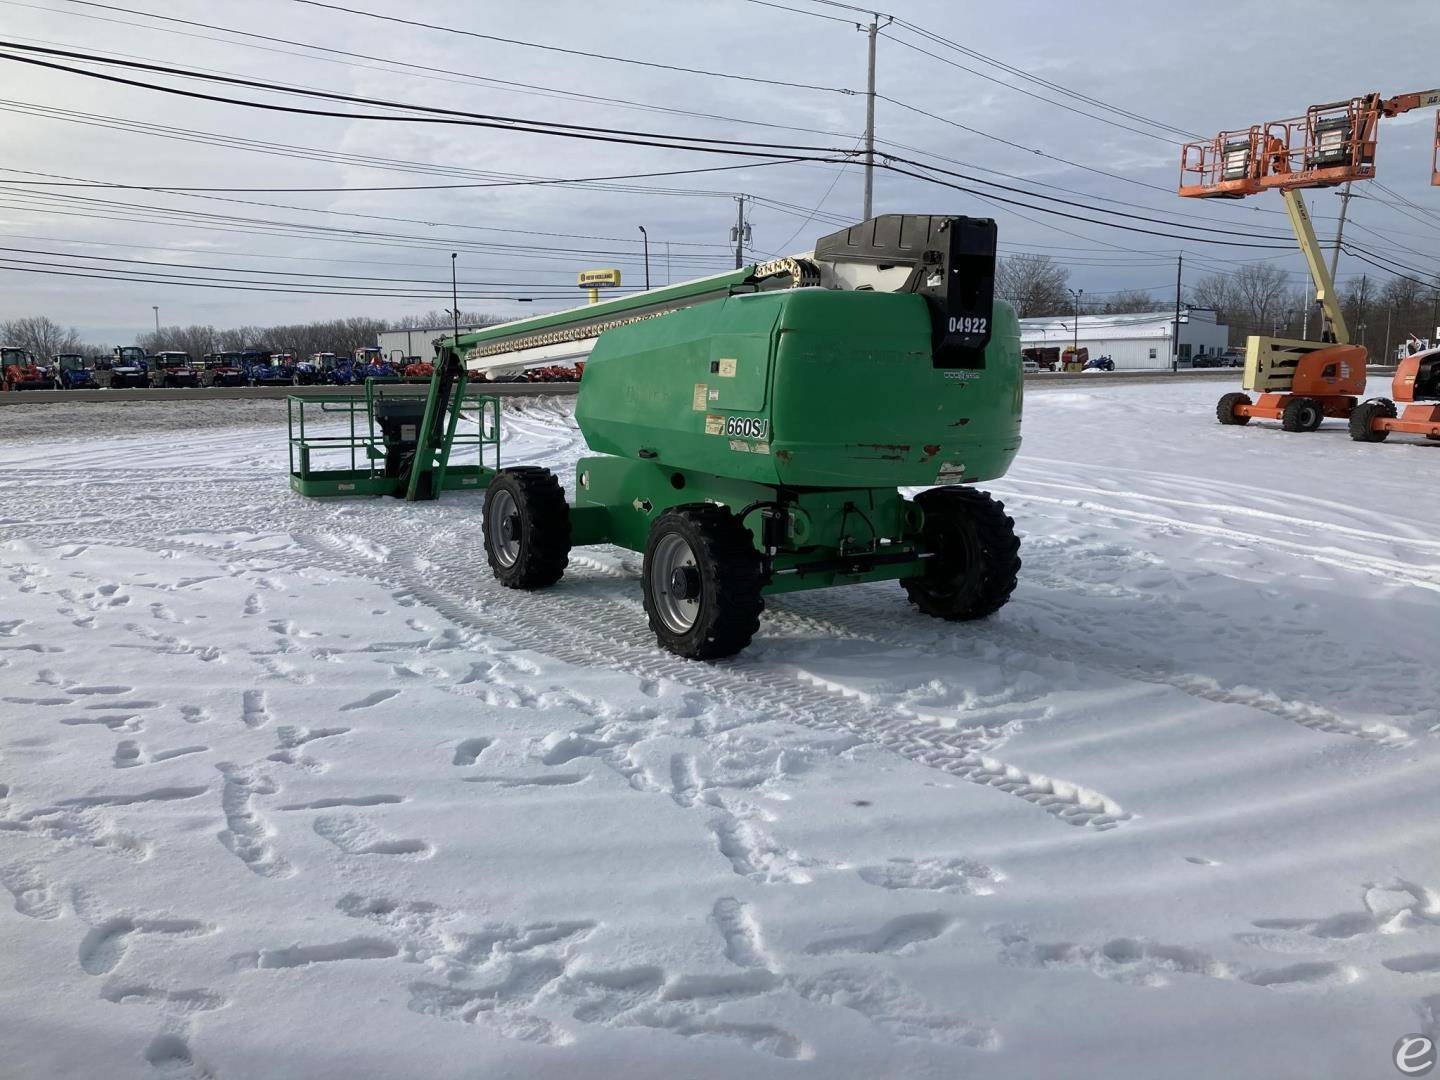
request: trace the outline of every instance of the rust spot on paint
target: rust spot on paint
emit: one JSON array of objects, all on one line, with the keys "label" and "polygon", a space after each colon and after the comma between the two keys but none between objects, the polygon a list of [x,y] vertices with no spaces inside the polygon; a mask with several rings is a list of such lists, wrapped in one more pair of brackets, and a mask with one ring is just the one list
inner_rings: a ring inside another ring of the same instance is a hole
[{"label": "rust spot on paint", "polygon": [[789,463],[792,455],[792,452],[788,450],[777,450],[775,454],[776,459],[782,463]]},{"label": "rust spot on paint", "polygon": [[956,421],[952,422],[950,426],[958,427],[962,427],[968,424],[972,418],[962,418]]},{"label": "rust spot on paint", "polygon": [[926,463],[933,459],[940,451],[942,447],[938,444],[926,444],[923,448],[923,455],[920,460],[921,463]]}]

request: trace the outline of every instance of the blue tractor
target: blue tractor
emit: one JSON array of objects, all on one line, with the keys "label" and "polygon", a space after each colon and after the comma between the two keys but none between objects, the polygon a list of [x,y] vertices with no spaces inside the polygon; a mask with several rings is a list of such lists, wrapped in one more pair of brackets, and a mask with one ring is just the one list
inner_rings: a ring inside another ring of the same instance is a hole
[{"label": "blue tractor", "polygon": [[83,355],[71,353],[54,354],[51,359],[50,372],[55,381],[57,388],[68,390],[99,388],[93,372],[87,365]]},{"label": "blue tractor", "polygon": [[[323,378],[321,369],[313,356],[309,358],[293,362],[293,380],[296,385],[314,385],[321,382]],[[291,355],[293,360],[293,354],[286,354]]]},{"label": "blue tractor", "polygon": [[144,350],[136,346],[114,347],[111,362],[109,384],[110,389],[129,388],[148,388],[150,381],[148,359]]},{"label": "blue tractor", "polygon": [[242,357],[250,386],[269,386],[292,385],[293,371],[287,367],[283,367],[275,363],[271,353],[263,350],[245,350]]},{"label": "blue tractor", "polygon": [[317,381],[324,384],[341,386],[350,385],[354,382],[354,366],[350,358],[339,356],[332,352],[320,352],[312,355],[310,360],[317,370],[318,376]]},{"label": "blue tractor", "polygon": [[382,350],[378,347],[362,347],[355,350],[355,357],[353,367],[353,377],[356,382],[362,382],[367,379],[378,378],[390,379],[399,376],[396,368],[386,361]]}]

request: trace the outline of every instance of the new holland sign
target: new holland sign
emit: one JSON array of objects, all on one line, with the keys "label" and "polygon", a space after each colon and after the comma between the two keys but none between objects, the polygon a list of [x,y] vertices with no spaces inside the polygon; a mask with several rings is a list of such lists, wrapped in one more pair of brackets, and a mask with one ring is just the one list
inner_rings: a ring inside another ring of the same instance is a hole
[{"label": "new holland sign", "polygon": [[621,283],[621,271],[616,268],[596,269],[579,271],[577,285],[582,288],[620,287]]}]

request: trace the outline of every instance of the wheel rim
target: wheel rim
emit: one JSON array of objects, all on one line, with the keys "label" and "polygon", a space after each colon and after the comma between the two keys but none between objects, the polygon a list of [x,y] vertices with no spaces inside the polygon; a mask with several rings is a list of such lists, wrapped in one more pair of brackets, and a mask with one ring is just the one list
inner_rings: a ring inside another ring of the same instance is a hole
[{"label": "wheel rim", "polygon": [[932,560],[929,564],[925,582],[930,592],[938,597],[948,597],[967,588],[980,558],[979,542],[965,528],[953,527],[941,530],[934,547],[940,560]]},{"label": "wheel rim", "polygon": [[518,518],[518,507],[513,495],[507,490],[502,488],[491,493],[489,498],[487,530],[492,551],[497,562],[507,569],[515,565],[520,555],[520,530],[513,528],[507,530],[506,523]]},{"label": "wheel rim", "polygon": [[685,570],[697,568],[695,553],[686,540],[674,532],[661,538],[653,549],[648,570],[650,589],[656,614],[669,631],[676,634],[684,634],[693,628],[699,616],[700,605],[698,597],[690,598],[675,592],[671,583],[676,579],[687,577]]},{"label": "wheel rim", "polygon": [[1306,427],[1317,427],[1323,418],[1323,416],[1317,408],[1313,406],[1308,406],[1305,411],[1304,416],[1304,422]]}]

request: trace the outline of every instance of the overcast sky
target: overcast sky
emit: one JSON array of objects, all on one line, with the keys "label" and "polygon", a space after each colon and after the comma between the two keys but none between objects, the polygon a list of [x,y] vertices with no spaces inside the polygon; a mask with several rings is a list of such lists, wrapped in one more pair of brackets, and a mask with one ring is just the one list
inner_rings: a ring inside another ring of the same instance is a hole
[{"label": "overcast sky", "polygon": [[[95,345],[127,344],[159,314],[163,324],[263,324],[363,314],[400,319],[448,305],[449,252],[458,251],[463,292],[543,296],[531,305],[473,298],[461,306],[511,315],[568,305],[579,268],[620,266],[627,286],[643,283],[639,226],[647,227],[655,284],[726,268],[737,192],[758,196],[750,215],[757,254],[798,252],[861,211],[861,172],[856,166],[798,163],[632,181],[661,191],[532,186],[410,191],[173,194],[13,183],[62,177],[141,186],[342,188],[605,176],[734,165],[736,158],[463,127],[299,116],[176,97],[5,61],[0,68],[6,139],[0,174],[0,237],[4,274],[0,319],[39,313],[78,327]],[[1218,205],[1173,196],[1181,137],[1152,122],[1203,135],[1303,112],[1306,105],[1378,90],[1385,95],[1440,86],[1440,15],[1434,0],[1208,3],[1017,0],[1001,5],[897,0],[885,10],[987,57],[1146,118],[1137,122],[1041,87],[895,26],[881,33],[878,90],[877,114],[879,148],[984,179],[1133,213],[1254,233],[1286,228],[1278,195]],[[864,87],[866,42],[847,11],[804,0],[639,3],[340,0],[345,6],[497,36],[672,65],[684,70],[619,63],[390,23],[286,0],[115,0],[109,7],[66,0],[2,0],[4,40],[393,101],[575,124],[824,147],[856,147],[864,121]],[[1003,251],[1045,252],[1067,263],[1072,283],[1097,298],[1122,288],[1151,288],[1160,308],[1173,301],[1175,253],[1185,250],[1188,278],[1250,258],[1269,257],[1303,280],[1299,257],[1132,233],[1004,205],[881,170],[876,177],[875,211],[963,213],[997,218]],[[1387,258],[1431,269],[1440,250],[1440,189],[1429,186],[1434,111],[1385,122],[1380,138],[1380,183],[1422,211],[1369,184],[1352,206],[1353,239]],[[347,288],[337,275],[423,297],[314,296],[108,280],[109,273],[154,274],[158,263],[184,263],[221,284],[307,282]],[[84,65],[196,91],[313,107],[293,97]],[[1320,233],[1331,236],[1339,199],[1324,191],[1311,198]],[[300,43],[286,45],[134,14],[147,12]],[[701,70],[814,86],[808,89],[699,74]],[[58,262],[97,279],[36,274]],[[1384,273],[1345,258],[1341,273]],[[369,60],[314,51],[309,44],[361,55]],[[356,156],[412,164],[361,165]]]}]

